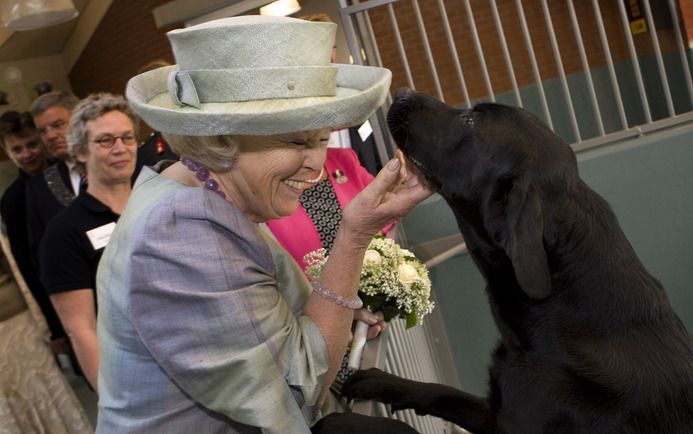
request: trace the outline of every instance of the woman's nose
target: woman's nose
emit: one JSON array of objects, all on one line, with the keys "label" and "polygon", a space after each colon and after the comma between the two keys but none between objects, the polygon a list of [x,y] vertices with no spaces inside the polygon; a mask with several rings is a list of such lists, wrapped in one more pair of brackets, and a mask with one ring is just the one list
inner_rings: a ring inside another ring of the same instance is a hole
[{"label": "woman's nose", "polygon": [[316,171],[320,171],[325,164],[327,148],[323,146],[318,148],[311,148],[306,150],[305,166]]}]

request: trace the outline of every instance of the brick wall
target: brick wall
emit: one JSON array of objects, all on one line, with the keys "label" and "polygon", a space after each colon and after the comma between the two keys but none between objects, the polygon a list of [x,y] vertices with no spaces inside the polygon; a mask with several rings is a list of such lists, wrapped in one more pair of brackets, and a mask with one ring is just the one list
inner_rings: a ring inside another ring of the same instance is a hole
[{"label": "brick wall", "polygon": [[693,0],[679,0],[679,4],[682,16],[683,23],[686,32],[688,45],[689,48],[693,48]]},{"label": "brick wall", "polygon": [[[143,65],[158,57],[172,62],[172,53],[164,33],[172,28],[156,29],[151,10],[170,0],[115,0],[70,74],[71,85],[79,97],[98,91],[123,92],[126,82]],[[460,104],[463,99],[437,1],[418,0],[446,101]],[[472,40],[469,34],[469,24],[463,0],[444,0],[468,90],[472,99],[486,96],[484,81]],[[400,0],[393,5],[416,88],[435,95],[435,88],[418,29],[411,0]],[[484,52],[494,92],[498,94],[512,89],[489,4],[487,0],[470,0],[476,25]],[[497,4],[509,50],[513,60],[515,76],[520,87],[534,82],[514,0],[498,0]],[[558,74],[540,1],[536,0],[522,0],[542,80],[555,78]],[[393,71],[393,89],[408,85],[395,40],[387,6],[380,6],[369,12],[384,64]],[[548,0],[564,69],[568,75],[581,69],[580,61],[568,11],[563,0]],[[595,22],[591,1],[573,1],[589,62],[591,67],[603,65],[605,60]],[[628,58],[628,51],[615,1],[600,1],[600,6],[612,58],[617,62]],[[693,0],[679,0],[689,39],[693,42]],[[657,29],[662,52],[676,50],[673,27]],[[639,55],[652,54],[650,33],[633,36]],[[656,16],[658,2],[650,0]]]},{"label": "brick wall", "polygon": [[69,77],[73,90],[77,96],[84,97],[90,93],[104,91],[122,94],[128,79],[134,75],[143,65],[160,58],[172,63],[173,57],[165,32],[172,28],[156,29],[152,13],[152,9],[170,0],[114,0],[109,9],[70,73]]},{"label": "brick wall", "polygon": [[[454,104],[464,102],[462,93],[442,21],[442,17],[437,1],[418,1],[436,67],[446,101]],[[484,80],[470,31],[469,19],[462,0],[445,0],[446,11],[469,93],[472,99],[485,97],[487,93]],[[492,85],[494,94],[511,91],[511,83],[489,2],[484,0],[470,0],[473,15]],[[419,90],[435,95],[435,87],[423,46],[411,0],[402,0],[392,4],[415,86]],[[497,0],[497,6],[514,69],[515,77],[520,87],[534,83],[531,67],[514,0]],[[522,2],[541,77],[545,80],[557,77],[558,72],[541,3],[537,0],[527,0]],[[407,80],[396,43],[387,5],[370,10],[369,14],[384,65],[393,71],[393,89],[407,85]],[[581,70],[580,58],[569,13],[564,0],[549,0],[548,3],[564,70],[568,74]],[[604,65],[605,59],[596,25],[595,14],[590,1],[573,1],[588,60],[591,67]],[[613,1],[599,2],[612,58],[616,63],[629,57],[617,4]],[[664,53],[676,49],[671,25],[658,30],[659,43]],[[650,33],[633,36],[638,54],[647,55],[653,52]],[[680,0],[688,5],[688,20],[693,23],[693,0]]]}]

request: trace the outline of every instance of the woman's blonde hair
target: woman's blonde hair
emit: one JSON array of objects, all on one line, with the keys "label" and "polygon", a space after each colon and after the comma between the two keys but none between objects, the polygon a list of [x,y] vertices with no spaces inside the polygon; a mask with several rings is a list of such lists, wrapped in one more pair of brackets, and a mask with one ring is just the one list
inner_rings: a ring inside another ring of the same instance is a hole
[{"label": "woman's blonde hair", "polygon": [[217,136],[184,136],[171,134],[162,132],[162,136],[176,154],[182,157],[186,157],[203,165],[215,172],[224,172],[230,170],[240,150],[240,146],[237,140],[232,136],[227,135]]}]

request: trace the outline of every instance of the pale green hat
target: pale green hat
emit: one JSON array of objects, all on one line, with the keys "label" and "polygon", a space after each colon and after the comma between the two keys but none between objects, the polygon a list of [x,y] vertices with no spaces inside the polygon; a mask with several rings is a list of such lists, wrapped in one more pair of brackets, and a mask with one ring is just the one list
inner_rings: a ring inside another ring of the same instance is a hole
[{"label": "pale green hat", "polygon": [[160,131],[181,135],[207,136],[231,134],[250,135],[267,135],[324,128],[339,128],[361,124],[383,103],[388,92],[391,79],[391,72],[384,68],[329,63],[337,25],[332,23],[313,22],[285,17],[241,16],[221,19],[167,33],[178,65],[156,69],[133,77],[127,84],[126,96],[134,109],[150,127]]}]

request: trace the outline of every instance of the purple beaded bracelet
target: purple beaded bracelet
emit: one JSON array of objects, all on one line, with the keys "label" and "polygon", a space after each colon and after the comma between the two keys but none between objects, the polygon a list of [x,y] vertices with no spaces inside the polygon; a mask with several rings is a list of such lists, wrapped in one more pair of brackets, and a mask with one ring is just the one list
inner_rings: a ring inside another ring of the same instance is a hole
[{"label": "purple beaded bracelet", "polygon": [[315,292],[329,301],[334,303],[348,308],[354,310],[360,309],[363,305],[361,298],[347,299],[331,291],[325,287],[321,285],[316,281],[312,281],[311,284]]}]

